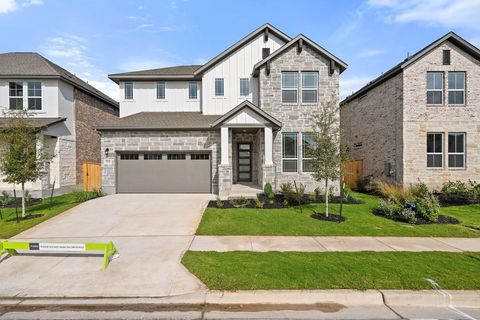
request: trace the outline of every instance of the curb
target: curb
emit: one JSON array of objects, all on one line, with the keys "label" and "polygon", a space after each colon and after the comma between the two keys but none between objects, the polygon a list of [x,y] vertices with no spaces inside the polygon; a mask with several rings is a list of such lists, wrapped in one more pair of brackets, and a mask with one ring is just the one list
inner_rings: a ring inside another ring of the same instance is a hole
[{"label": "curb", "polygon": [[442,292],[435,290],[408,291],[402,290],[380,290],[384,297],[385,303],[386,305],[394,307],[402,306],[425,307],[448,307],[452,305],[456,307],[471,308],[478,308],[480,305],[480,291],[460,290],[446,290]]}]

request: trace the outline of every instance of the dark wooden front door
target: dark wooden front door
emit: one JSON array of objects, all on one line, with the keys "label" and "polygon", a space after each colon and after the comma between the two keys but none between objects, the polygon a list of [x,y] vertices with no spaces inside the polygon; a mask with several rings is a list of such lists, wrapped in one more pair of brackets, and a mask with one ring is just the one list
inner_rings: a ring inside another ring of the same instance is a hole
[{"label": "dark wooden front door", "polygon": [[237,180],[240,182],[252,182],[252,143],[237,143],[237,160],[238,158],[237,167]]}]

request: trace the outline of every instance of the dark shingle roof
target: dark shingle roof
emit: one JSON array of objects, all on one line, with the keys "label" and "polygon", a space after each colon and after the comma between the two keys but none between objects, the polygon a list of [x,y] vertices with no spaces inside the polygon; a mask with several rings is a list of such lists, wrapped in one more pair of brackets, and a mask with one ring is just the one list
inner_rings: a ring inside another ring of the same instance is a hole
[{"label": "dark shingle roof", "polygon": [[99,130],[147,130],[162,129],[166,130],[179,129],[210,129],[212,123],[220,117],[219,115],[204,115],[199,112],[142,112],[117,119],[113,121],[99,125],[96,129]]},{"label": "dark shingle roof", "polygon": [[116,101],[68,71],[49,60],[37,53],[33,52],[13,52],[0,54],[0,78],[58,78],[74,86],[75,87],[88,93],[117,108],[118,108],[118,104]]},{"label": "dark shingle roof", "polygon": [[[66,118],[57,117],[55,118],[31,118],[27,119],[27,120],[29,124],[36,128],[40,128],[47,127],[49,126],[66,120]],[[1,117],[0,120],[0,127],[6,127],[12,120],[12,118],[5,117]]]},{"label": "dark shingle roof", "polygon": [[184,65],[180,66],[151,69],[138,71],[112,74],[108,75],[110,79],[116,82],[121,79],[131,79],[154,78],[173,78],[177,77],[186,78],[194,78],[194,72],[202,66],[200,65]]}]

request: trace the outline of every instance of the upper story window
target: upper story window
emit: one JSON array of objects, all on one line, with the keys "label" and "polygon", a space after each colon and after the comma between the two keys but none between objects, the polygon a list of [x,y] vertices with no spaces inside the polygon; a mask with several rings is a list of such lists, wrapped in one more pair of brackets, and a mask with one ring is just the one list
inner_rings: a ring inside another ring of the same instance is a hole
[{"label": "upper story window", "polygon": [[282,102],[285,103],[297,103],[298,95],[298,72],[282,72]]},{"label": "upper story window", "polygon": [[456,133],[448,132],[448,166],[451,168],[465,168],[465,133]]},{"label": "upper story window", "polygon": [[240,96],[248,96],[250,93],[250,82],[249,78],[241,78],[240,81]]},{"label": "upper story window", "polygon": [[443,133],[427,133],[427,168],[443,168]]},{"label": "upper story window", "polygon": [[427,72],[427,105],[443,105],[443,72]]},{"label": "upper story window", "polygon": [[222,78],[215,78],[215,96],[224,96],[224,79]]},{"label": "upper story window", "polygon": [[318,98],[318,72],[303,72],[301,73],[302,77],[302,102],[305,103],[316,103]]},{"label": "upper story window", "polygon": [[159,100],[164,100],[166,96],[165,93],[165,82],[161,81],[162,82],[157,82],[156,94],[156,98]]},{"label": "upper story window", "polygon": [[198,97],[198,86],[197,82],[189,82],[189,99],[192,100],[196,100]]},{"label": "upper story window", "polygon": [[297,164],[298,160],[297,151],[297,133],[282,133],[282,172],[297,172]]},{"label": "upper story window", "polygon": [[12,110],[22,110],[23,108],[23,82],[9,82],[9,109]]},{"label": "upper story window", "polygon": [[129,100],[133,99],[133,83],[131,82],[125,82],[124,87],[124,99]]},{"label": "upper story window", "polygon": [[463,105],[465,102],[465,72],[448,72],[448,104],[455,105]]},{"label": "upper story window", "polygon": [[41,82],[28,82],[28,109],[31,110],[41,110],[42,108],[42,89]]}]

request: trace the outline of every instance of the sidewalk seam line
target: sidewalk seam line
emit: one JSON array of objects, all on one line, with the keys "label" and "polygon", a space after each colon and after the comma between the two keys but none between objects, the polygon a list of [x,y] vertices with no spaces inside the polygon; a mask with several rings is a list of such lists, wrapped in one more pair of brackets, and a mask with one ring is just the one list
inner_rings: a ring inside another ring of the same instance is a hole
[{"label": "sidewalk seam line", "polygon": [[398,250],[386,243],[382,241],[382,237],[374,237],[376,240],[388,247],[392,249],[393,251],[397,252],[400,250]]},{"label": "sidewalk seam line", "polygon": [[316,237],[312,236],[311,238],[322,248],[326,251],[328,252],[329,251],[317,238],[319,237]]},{"label": "sidewalk seam line", "polygon": [[466,250],[459,248],[448,243],[444,241],[440,238],[435,238],[437,237],[433,238],[435,240],[447,246],[451,247],[460,251],[461,252],[465,252]]}]

